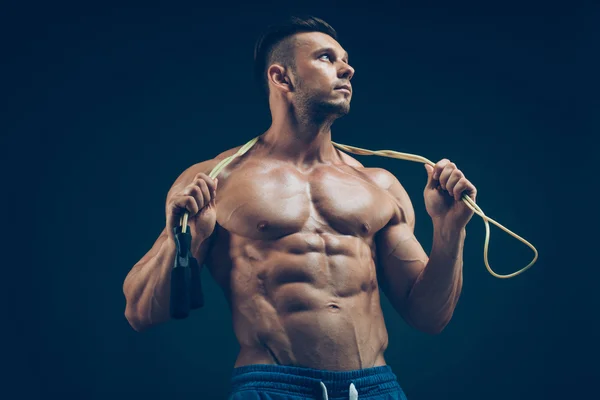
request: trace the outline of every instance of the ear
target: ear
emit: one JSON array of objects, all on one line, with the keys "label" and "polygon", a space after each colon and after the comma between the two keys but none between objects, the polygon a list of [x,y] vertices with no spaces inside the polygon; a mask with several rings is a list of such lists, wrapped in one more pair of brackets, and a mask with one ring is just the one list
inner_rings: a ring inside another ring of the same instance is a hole
[{"label": "ear", "polygon": [[293,91],[293,84],[291,78],[288,74],[286,68],[278,64],[274,64],[269,67],[267,72],[267,76],[270,83],[281,90],[288,92]]}]

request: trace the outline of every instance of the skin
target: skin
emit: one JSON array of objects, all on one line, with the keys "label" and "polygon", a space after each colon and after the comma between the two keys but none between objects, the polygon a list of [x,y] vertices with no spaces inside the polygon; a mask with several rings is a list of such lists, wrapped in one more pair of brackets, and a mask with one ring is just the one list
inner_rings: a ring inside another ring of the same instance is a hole
[{"label": "skin", "polygon": [[433,245],[429,257],[414,236],[415,215],[410,198],[396,177],[381,168],[366,168],[353,158],[336,150],[331,143],[331,124],[349,112],[352,93],[334,89],[350,82],[354,74],[346,53],[339,43],[325,34],[312,32],[296,35],[295,69],[275,64],[268,68],[272,125],[246,155],[235,160],[219,174],[217,183],[207,176],[219,161],[236,152],[238,148],[229,150],[215,158],[192,166],[179,177],[167,196],[167,226],[150,251],[133,268],[125,280],[124,291],[127,300],[126,317],[136,330],[141,331],[168,320],[169,274],[173,264],[174,245],[169,227],[175,226],[183,209],[189,210],[193,255],[205,264],[228,300],[240,349],[235,367],[252,364],[280,364],[341,371],[385,365],[384,353],[388,344],[388,336],[380,304],[380,288],[406,323],[424,332],[439,333],[450,321],[462,287],[462,254],[466,225],[474,213],[459,198],[464,192],[475,200],[476,190],[454,163],[441,159],[434,167],[426,166],[427,180],[424,191],[425,204],[434,226]]}]

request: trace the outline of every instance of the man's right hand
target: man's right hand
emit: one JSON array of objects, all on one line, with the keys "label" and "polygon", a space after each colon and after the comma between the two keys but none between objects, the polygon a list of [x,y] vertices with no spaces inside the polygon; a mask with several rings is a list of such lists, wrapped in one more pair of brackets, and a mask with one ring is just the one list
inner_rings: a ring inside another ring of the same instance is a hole
[{"label": "man's right hand", "polygon": [[192,236],[192,249],[197,249],[200,244],[212,235],[216,224],[216,213],[215,202],[218,179],[214,180],[204,173],[198,173],[190,184],[185,187],[180,191],[173,194],[167,203],[166,211],[167,219],[167,230],[170,238],[174,239],[174,228],[180,226],[180,218],[187,211],[189,214],[188,222]]}]

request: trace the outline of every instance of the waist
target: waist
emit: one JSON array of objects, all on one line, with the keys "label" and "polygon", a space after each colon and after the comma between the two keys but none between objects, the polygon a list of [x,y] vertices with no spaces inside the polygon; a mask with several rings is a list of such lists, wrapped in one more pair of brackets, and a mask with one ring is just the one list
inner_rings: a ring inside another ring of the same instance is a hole
[{"label": "waist", "polygon": [[325,384],[330,397],[348,397],[349,384],[353,383],[360,395],[376,395],[400,389],[396,376],[388,365],[374,367],[357,370],[341,371],[322,370],[310,368],[279,365],[255,364],[234,368],[231,378],[231,387],[234,392],[247,389],[278,390],[289,394],[306,395],[310,396],[321,392],[321,383]]}]

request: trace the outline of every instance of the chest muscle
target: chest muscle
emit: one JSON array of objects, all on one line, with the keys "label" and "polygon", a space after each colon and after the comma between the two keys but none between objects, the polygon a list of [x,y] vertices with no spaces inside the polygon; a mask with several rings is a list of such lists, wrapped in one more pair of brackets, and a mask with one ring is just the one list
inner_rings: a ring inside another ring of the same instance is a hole
[{"label": "chest muscle", "polygon": [[298,232],[335,233],[344,235],[365,236],[373,234],[385,226],[393,212],[393,206],[387,195],[379,188],[358,173],[354,173],[332,166],[322,166],[305,173],[288,166],[272,168],[246,163],[243,168],[235,171],[229,175],[224,185],[220,185],[217,200],[218,223],[231,233],[257,240],[272,240]]}]

